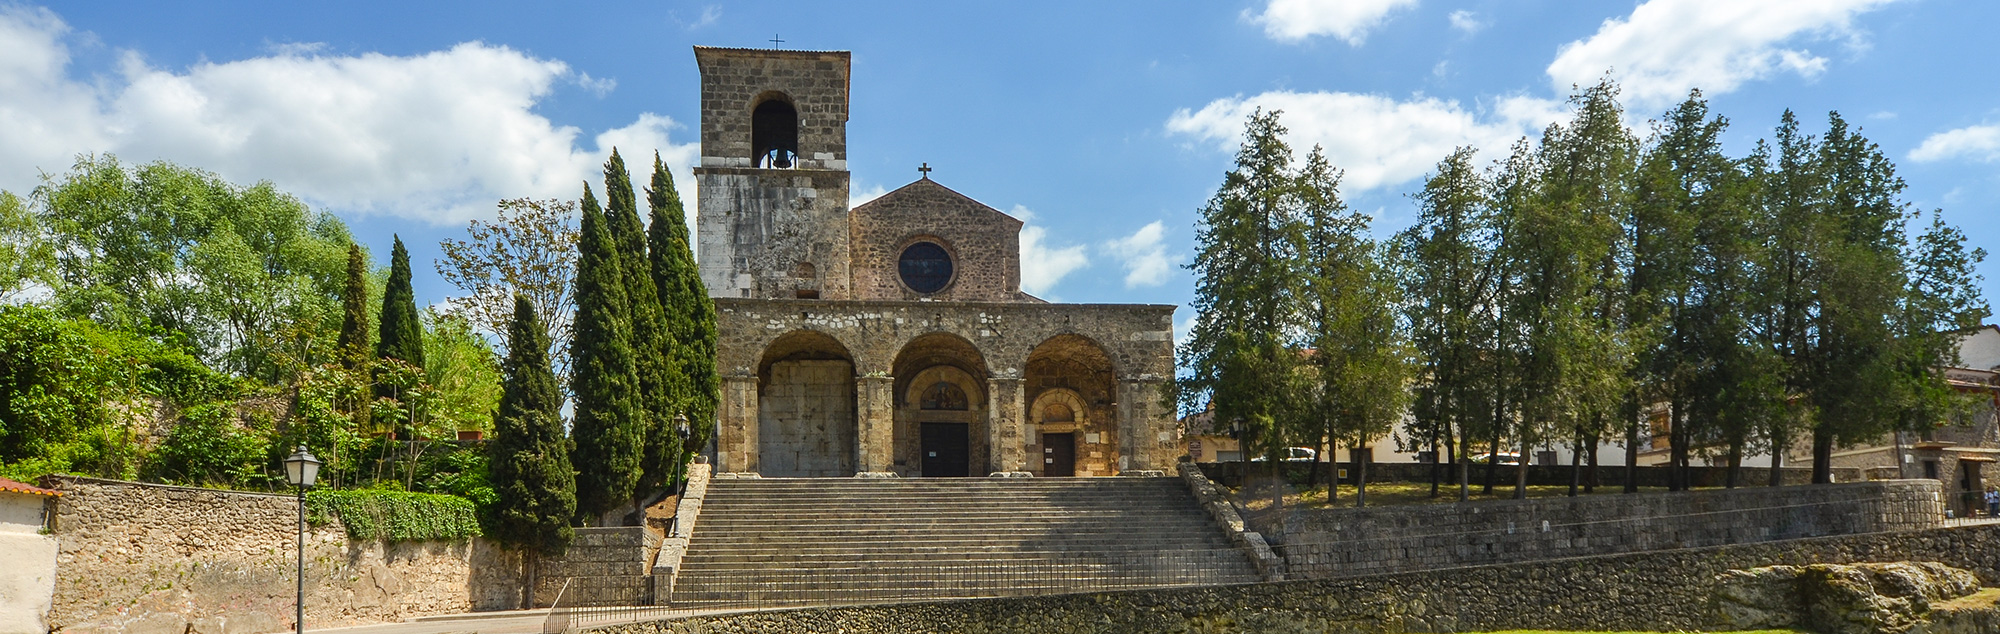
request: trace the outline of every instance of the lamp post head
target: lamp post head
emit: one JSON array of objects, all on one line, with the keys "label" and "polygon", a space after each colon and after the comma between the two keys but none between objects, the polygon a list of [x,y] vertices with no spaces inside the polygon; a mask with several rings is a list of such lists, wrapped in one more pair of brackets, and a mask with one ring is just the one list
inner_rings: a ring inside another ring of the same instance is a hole
[{"label": "lamp post head", "polygon": [[295,453],[288,457],[283,461],[286,471],[287,481],[291,484],[302,487],[310,487],[315,484],[318,470],[323,463],[310,453],[304,445],[300,445]]},{"label": "lamp post head", "polygon": [[683,414],[677,414],[674,418],[674,431],[684,443],[691,435],[691,429],[688,418]]}]

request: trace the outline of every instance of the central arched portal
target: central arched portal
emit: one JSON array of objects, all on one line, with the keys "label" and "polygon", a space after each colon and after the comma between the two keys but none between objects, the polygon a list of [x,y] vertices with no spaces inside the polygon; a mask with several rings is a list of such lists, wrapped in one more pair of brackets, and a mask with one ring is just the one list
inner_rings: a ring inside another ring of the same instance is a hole
[{"label": "central arched portal", "polygon": [[826,334],[801,329],[777,338],[766,350],[759,365],[758,420],[758,472],[766,477],[846,477],[855,474],[857,461],[856,384],[853,359],[844,346]]},{"label": "central arched portal", "polygon": [[894,364],[896,398],[893,459],[899,475],[919,477],[961,477],[986,474],[993,471],[988,427],[987,368],[978,350],[970,342],[950,334],[936,333],[916,337],[901,350]]}]

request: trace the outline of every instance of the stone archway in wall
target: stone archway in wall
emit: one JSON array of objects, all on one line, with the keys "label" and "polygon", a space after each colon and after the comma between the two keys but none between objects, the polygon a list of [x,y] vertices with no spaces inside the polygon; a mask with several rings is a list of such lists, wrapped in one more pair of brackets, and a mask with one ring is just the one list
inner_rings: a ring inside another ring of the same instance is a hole
[{"label": "stone archway in wall", "polygon": [[853,358],[845,346],[828,334],[802,329],[780,336],[767,347],[759,363],[757,435],[758,473],[768,477],[844,477],[856,474],[857,454],[856,382]]},{"label": "stone archway in wall", "polygon": [[891,454],[895,472],[906,477],[983,476],[993,470],[989,424],[988,372],[982,353],[971,343],[953,334],[933,333],[917,337],[903,347],[893,365],[895,404]]},{"label": "stone archway in wall", "polygon": [[1022,375],[1025,400],[1030,406],[1024,417],[1028,422],[1029,461],[1026,468],[1041,477],[1117,475],[1119,468],[1116,377],[1110,356],[1095,342],[1083,336],[1065,333],[1043,341],[1030,353]]}]

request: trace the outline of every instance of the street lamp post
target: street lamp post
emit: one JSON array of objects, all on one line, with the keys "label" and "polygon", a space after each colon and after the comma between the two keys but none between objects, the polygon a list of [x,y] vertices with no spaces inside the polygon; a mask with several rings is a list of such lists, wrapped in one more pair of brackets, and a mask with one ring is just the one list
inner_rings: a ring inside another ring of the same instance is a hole
[{"label": "street lamp post", "polygon": [[683,414],[676,414],[674,421],[674,431],[679,439],[679,449],[680,455],[676,457],[675,471],[676,477],[675,482],[670,482],[669,486],[680,486],[679,481],[685,474],[685,455],[688,451],[687,444],[692,432],[687,417]]},{"label": "street lamp post", "polygon": [[305,631],[303,616],[303,594],[304,590],[303,567],[304,558],[303,543],[305,528],[305,500],[303,496],[306,489],[314,485],[319,468],[323,463],[311,454],[304,445],[300,445],[296,452],[283,461],[288,482],[296,487],[299,507],[298,536],[297,540],[298,550],[296,620],[297,632],[301,634]]}]

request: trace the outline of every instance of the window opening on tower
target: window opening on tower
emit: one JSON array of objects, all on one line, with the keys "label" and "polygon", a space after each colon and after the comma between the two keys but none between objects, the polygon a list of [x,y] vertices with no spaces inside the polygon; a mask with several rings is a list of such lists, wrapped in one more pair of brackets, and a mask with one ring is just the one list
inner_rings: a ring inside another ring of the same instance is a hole
[{"label": "window opening on tower", "polygon": [[788,169],[795,167],[798,153],[798,117],[796,109],[788,100],[780,97],[764,100],[755,107],[752,116],[752,134],[753,158],[759,168]]}]

